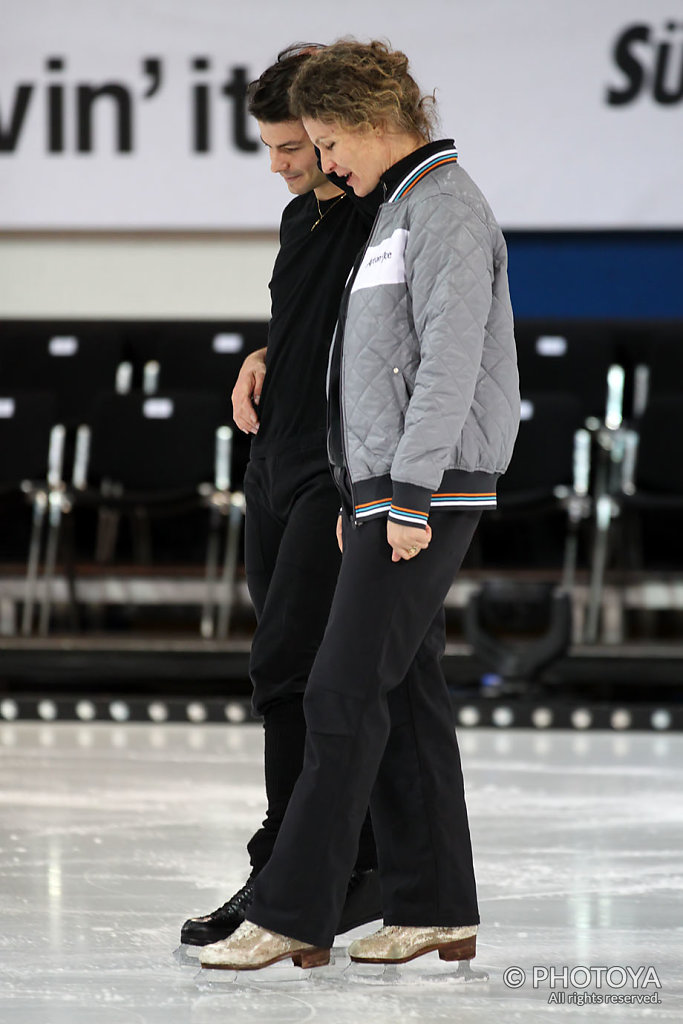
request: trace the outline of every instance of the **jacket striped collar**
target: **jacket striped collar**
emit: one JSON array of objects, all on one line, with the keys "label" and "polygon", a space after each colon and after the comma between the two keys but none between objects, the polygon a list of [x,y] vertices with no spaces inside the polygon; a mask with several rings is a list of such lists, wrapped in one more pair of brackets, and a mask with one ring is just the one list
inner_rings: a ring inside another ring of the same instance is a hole
[{"label": "jacket striped collar", "polygon": [[402,198],[425,176],[435,169],[445,164],[457,162],[458,158],[457,149],[449,147],[424,159],[405,176],[388,198],[386,202],[395,202]]}]

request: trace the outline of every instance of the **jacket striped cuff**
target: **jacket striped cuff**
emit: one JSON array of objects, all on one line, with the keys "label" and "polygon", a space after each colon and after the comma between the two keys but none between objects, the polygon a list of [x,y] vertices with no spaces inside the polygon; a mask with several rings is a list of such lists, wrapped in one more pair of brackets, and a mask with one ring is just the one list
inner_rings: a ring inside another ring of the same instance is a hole
[{"label": "jacket striped cuff", "polygon": [[426,529],[432,497],[432,490],[407,483],[393,481],[393,493],[391,506],[388,513],[388,519],[401,524]]}]

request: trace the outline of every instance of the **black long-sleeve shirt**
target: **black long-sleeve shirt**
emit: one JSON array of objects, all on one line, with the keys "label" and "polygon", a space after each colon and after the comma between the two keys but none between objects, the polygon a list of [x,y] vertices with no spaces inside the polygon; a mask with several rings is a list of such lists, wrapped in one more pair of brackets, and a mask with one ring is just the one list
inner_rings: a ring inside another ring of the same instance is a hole
[{"label": "black long-sleeve shirt", "polygon": [[350,194],[320,202],[321,220],[314,192],[295,197],[284,210],[280,228],[280,247],[270,283],[271,309],[266,362],[267,370],[258,411],[260,428],[252,443],[252,458],[317,448],[325,453],[327,418],[325,384],[329,349],[345,284],[358,252],[365,244],[381,199],[380,190],[360,200]]}]

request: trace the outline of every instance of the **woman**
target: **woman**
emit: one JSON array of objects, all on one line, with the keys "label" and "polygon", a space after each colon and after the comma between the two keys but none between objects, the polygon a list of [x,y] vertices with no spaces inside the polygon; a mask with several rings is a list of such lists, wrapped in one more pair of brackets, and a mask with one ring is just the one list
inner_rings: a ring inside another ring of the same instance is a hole
[{"label": "woman", "polygon": [[504,238],[485,199],[458,163],[452,140],[430,142],[430,121],[404,55],[376,42],[366,45],[348,39],[310,56],[292,84],[291,106],[321,154],[322,170],[342,176],[360,197],[380,184],[386,198],[347,284],[331,353],[328,380],[328,453],[344,505],[338,529],[344,557],[328,624],[305,694],[307,737],[304,763],[270,861],[258,877],[248,919],[230,938],[203,949],[203,966],[250,970],[288,957],[301,966],[327,964],[366,807],[370,803],[379,857],[384,927],[348,948],[353,961],[397,964],[434,950],[449,961],[474,957],[479,918],[461,770],[448,693],[440,665],[444,644],[443,602],[468,547],[483,508],[495,506],[496,480],[509,463],[518,423],[518,386]]}]

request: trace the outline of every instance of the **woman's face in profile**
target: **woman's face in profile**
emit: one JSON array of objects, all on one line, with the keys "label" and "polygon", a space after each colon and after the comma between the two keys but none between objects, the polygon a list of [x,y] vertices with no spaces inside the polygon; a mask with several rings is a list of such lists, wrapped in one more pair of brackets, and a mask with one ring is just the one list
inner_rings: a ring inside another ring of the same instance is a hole
[{"label": "woman's face in profile", "polygon": [[392,164],[383,135],[370,128],[348,129],[335,122],[325,122],[303,117],[303,124],[310,139],[320,151],[322,170],[326,173],[334,173],[346,179],[347,183],[359,197],[370,193],[377,185],[382,174]]}]

